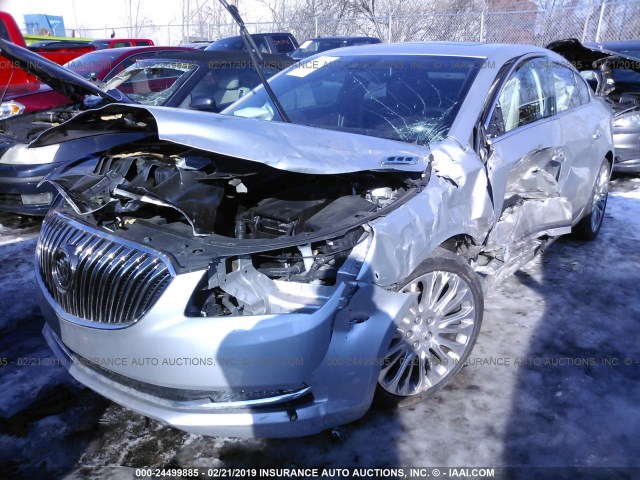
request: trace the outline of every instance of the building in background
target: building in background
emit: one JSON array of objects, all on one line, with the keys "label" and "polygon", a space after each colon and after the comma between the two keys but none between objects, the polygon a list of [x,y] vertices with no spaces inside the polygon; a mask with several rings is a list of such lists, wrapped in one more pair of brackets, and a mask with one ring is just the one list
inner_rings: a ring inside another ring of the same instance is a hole
[{"label": "building in background", "polygon": [[24,14],[24,22],[27,34],[38,35],[57,36],[62,37],[66,36],[65,30],[64,19],[62,16],[42,14]]}]

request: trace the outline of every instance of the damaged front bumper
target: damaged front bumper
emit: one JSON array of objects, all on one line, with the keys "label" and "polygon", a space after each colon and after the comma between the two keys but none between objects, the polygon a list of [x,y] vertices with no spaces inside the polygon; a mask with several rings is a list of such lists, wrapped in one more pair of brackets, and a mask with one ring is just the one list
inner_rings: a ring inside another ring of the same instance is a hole
[{"label": "damaged front bumper", "polygon": [[9,165],[0,163],[0,210],[19,214],[44,216],[50,207],[53,200],[57,193],[55,188],[50,184],[40,185],[44,177],[56,169],[59,165],[54,164],[32,165]]},{"label": "damaged front bumper", "polygon": [[192,433],[249,437],[291,437],[308,435],[355,420],[363,415],[371,404],[382,359],[395,328],[393,323],[403,317],[412,300],[412,295],[391,292],[371,284],[357,284],[346,297],[345,285],[339,286],[323,306],[313,313],[211,318],[185,317],[186,300],[181,293],[195,287],[202,271],[176,276],[158,302],[135,324],[122,328],[98,328],[77,323],[59,308],[44,286],[40,273],[36,272],[40,295],[39,302],[47,322],[43,332],[48,344],[78,381],[113,401],[144,415]]}]

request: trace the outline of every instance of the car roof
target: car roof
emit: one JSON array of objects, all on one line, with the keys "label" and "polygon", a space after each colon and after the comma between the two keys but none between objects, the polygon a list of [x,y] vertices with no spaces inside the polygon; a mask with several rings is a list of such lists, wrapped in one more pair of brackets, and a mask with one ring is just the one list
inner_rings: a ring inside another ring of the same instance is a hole
[{"label": "car roof", "polygon": [[481,43],[476,42],[409,42],[405,43],[383,43],[354,46],[349,46],[318,54],[316,55],[329,55],[335,57],[358,55],[374,55],[378,56],[393,55],[431,55],[464,57],[485,59],[486,64],[491,67],[495,66],[499,67],[509,60],[530,54],[546,55],[559,62],[566,62],[564,58],[554,52],[538,46],[522,44]]},{"label": "car roof", "polygon": [[186,51],[191,50],[187,47],[165,46],[136,46],[132,47],[123,47],[115,49],[105,49],[89,52],[84,55],[98,55],[102,56],[113,55],[118,55],[118,58],[122,58],[134,54],[142,53],[150,51],[160,51],[164,50],[177,51]]},{"label": "car roof", "polygon": [[541,47],[523,44],[510,44],[467,42],[407,42],[405,43],[387,43],[346,47],[333,51],[332,55],[340,56],[355,55],[429,55],[462,56],[481,58],[508,57],[514,57],[530,53],[550,54],[551,52]]},{"label": "car roof", "polygon": [[[267,37],[277,35],[282,35],[291,36],[292,34],[288,32],[273,32],[271,33],[256,33],[250,34],[252,38],[253,37]],[[223,40],[242,38],[241,35],[232,35],[234,36],[223,37],[215,41],[211,42],[212,43]]]}]

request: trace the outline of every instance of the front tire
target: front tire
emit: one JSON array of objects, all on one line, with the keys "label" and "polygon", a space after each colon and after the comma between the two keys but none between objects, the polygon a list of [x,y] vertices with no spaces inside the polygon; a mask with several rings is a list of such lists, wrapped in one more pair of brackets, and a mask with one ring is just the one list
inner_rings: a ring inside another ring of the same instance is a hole
[{"label": "front tire", "polygon": [[608,187],[611,170],[611,166],[608,160],[604,159],[596,178],[595,184],[593,188],[589,211],[572,229],[572,236],[577,239],[589,241],[593,240],[597,237],[603,221],[607,203],[608,195]]},{"label": "front tire", "polygon": [[433,395],[447,384],[462,367],[472,350],[480,330],[483,313],[483,295],[479,278],[462,258],[440,247],[406,279],[398,285],[398,292],[419,292],[414,304],[396,327],[396,332],[389,344],[379,376],[376,397],[378,403],[390,405],[402,405],[414,403]]}]

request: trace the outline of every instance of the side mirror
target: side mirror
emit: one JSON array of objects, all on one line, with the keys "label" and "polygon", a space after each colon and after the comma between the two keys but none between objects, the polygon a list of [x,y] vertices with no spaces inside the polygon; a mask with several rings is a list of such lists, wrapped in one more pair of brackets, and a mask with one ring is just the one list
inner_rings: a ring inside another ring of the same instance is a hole
[{"label": "side mirror", "polygon": [[474,149],[477,153],[483,163],[486,163],[491,154],[492,150],[492,136],[487,133],[487,130],[480,122],[474,130],[474,136],[473,141],[474,145]]},{"label": "side mirror", "polygon": [[487,145],[490,145],[492,140],[493,139],[501,134],[504,130],[504,126],[502,116],[501,106],[498,102],[495,106],[494,110],[486,129],[487,130],[483,129],[483,134],[484,140]]},{"label": "side mirror", "polygon": [[197,96],[192,98],[189,108],[194,110],[214,112],[218,109],[215,101],[213,98],[206,96]]}]

